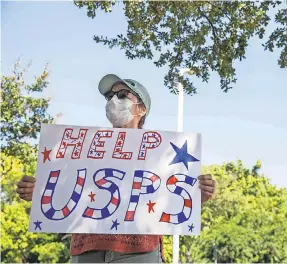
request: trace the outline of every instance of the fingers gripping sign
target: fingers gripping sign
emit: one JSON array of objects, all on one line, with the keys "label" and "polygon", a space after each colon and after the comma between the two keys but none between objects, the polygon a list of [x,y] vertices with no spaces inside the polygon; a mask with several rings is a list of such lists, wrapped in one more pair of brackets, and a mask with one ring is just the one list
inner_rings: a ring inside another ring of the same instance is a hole
[{"label": "fingers gripping sign", "polygon": [[19,182],[17,183],[17,187],[16,191],[19,195],[21,199],[23,199],[27,201],[31,201],[32,199],[32,195],[35,187],[35,183],[36,181],[34,177],[30,176],[23,176]]},{"label": "fingers gripping sign", "polygon": [[203,202],[207,201],[213,198],[214,198],[216,191],[216,182],[211,174],[207,174],[205,175],[201,175],[198,177],[199,181],[199,188],[201,189],[201,193],[202,201]]}]

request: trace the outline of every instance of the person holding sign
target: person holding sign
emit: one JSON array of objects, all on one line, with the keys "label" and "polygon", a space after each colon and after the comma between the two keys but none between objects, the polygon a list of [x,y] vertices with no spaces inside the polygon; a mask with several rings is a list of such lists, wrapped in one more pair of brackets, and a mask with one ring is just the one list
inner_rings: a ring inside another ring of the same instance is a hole
[{"label": "person holding sign", "polygon": [[[107,262],[124,263],[161,263],[163,259],[162,237],[158,235],[143,235],[85,234],[73,234],[70,248],[71,260],[72,263],[103,263]],[[127,79],[122,79],[117,76],[112,74],[108,74],[99,82],[99,91],[107,99],[106,110],[106,115],[114,128],[127,128],[142,129],[145,122],[146,117],[149,113],[151,105],[151,100],[148,92],[145,87],[135,80]],[[211,175],[200,175],[198,178],[201,191],[202,203],[212,198],[215,193],[215,181]],[[22,200],[31,201],[35,184],[35,177],[24,176],[17,185],[17,192]]]}]

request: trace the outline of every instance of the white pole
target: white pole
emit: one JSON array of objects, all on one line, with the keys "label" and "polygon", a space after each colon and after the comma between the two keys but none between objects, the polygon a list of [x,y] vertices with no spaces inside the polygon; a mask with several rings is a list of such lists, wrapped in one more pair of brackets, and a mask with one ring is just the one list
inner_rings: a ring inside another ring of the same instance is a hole
[{"label": "white pole", "polygon": [[178,86],[178,113],[177,120],[178,118],[177,123],[177,130],[178,132],[182,132],[183,130],[183,101],[184,97],[183,88],[182,84],[179,81]]},{"label": "white pole", "polygon": [[[178,132],[182,132],[183,130],[183,102],[184,96],[182,83],[178,82],[178,88],[177,86],[178,92],[178,106],[177,125],[177,130]],[[179,239],[180,241],[179,235],[174,235],[173,238],[173,264],[178,264],[179,262]],[[182,73],[180,70],[180,75],[182,75]]]},{"label": "white pole", "polygon": [[[177,130],[178,132],[182,132],[183,130],[183,103],[184,95],[182,83],[178,82],[178,88],[177,86],[178,92],[178,106],[177,125]],[[173,238],[173,262],[174,264],[178,264],[179,262],[179,243],[180,239],[179,235],[174,235]],[[193,73],[190,69],[184,68],[179,71],[179,76],[183,76],[185,73],[189,74],[193,74]]]}]

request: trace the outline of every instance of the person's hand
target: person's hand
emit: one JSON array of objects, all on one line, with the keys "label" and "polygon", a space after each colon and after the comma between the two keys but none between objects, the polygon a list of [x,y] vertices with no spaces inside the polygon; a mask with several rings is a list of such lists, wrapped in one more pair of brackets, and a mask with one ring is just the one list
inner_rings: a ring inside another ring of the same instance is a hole
[{"label": "person's hand", "polygon": [[32,199],[33,192],[35,185],[35,181],[36,181],[34,177],[30,176],[23,176],[19,182],[17,183],[17,187],[16,191],[19,195],[20,198],[27,201],[31,201]]},{"label": "person's hand", "polygon": [[215,194],[216,186],[216,182],[213,178],[211,174],[207,174],[205,175],[201,175],[198,177],[199,181],[199,187],[201,190],[201,201],[204,202],[205,202],[213,198],[214,198]]}]

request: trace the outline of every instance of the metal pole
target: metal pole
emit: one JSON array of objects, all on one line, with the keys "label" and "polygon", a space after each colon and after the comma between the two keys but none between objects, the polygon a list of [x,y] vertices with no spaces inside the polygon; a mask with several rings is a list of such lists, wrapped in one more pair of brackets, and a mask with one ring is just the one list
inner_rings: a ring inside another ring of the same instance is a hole
[{"label": "metal pole", "polygon": [[178,86],[178,113],[177,120],[178,118],[177,126],[177,130],[178,132],[182,132],[183,130],[183,100],[184,98],[183,87],[181,83],[179,83]]},{"label": "metal pole", "polygon": [[[177,125],[177,130],[178,132],[182,132],[183,130],[183,103],[184,95],[182,83],[178,82],[178,88],[177,86],[178,92],[178,106]],[[173,262],[174,264],[178,264],[179,262],[179,243],[180,239],[179,235],[174,235],[173,238]],[[180,69],[179,76],[183,76],[185,74],[189,74],[190,76],[194,72],[187,68]]]},{"label": "metal pole", "polygon": [[[178,106],[177,125],[177,130],[178,132],[182,132],[183,130],[183,95],[184,95],[183,91],[183,87],[181,83],[179,81],[178,86]],[[174,235],[173,238],[173,262],[174,264],[178,264],[179,262],[179,239],[180,241],[179,235]]]},{"label": "metal pole", "polygon": [[213,263],[217,264],[217,258],[216,245],[214,241],[213,245],[213,249],[214,259],[215,262]]}]

